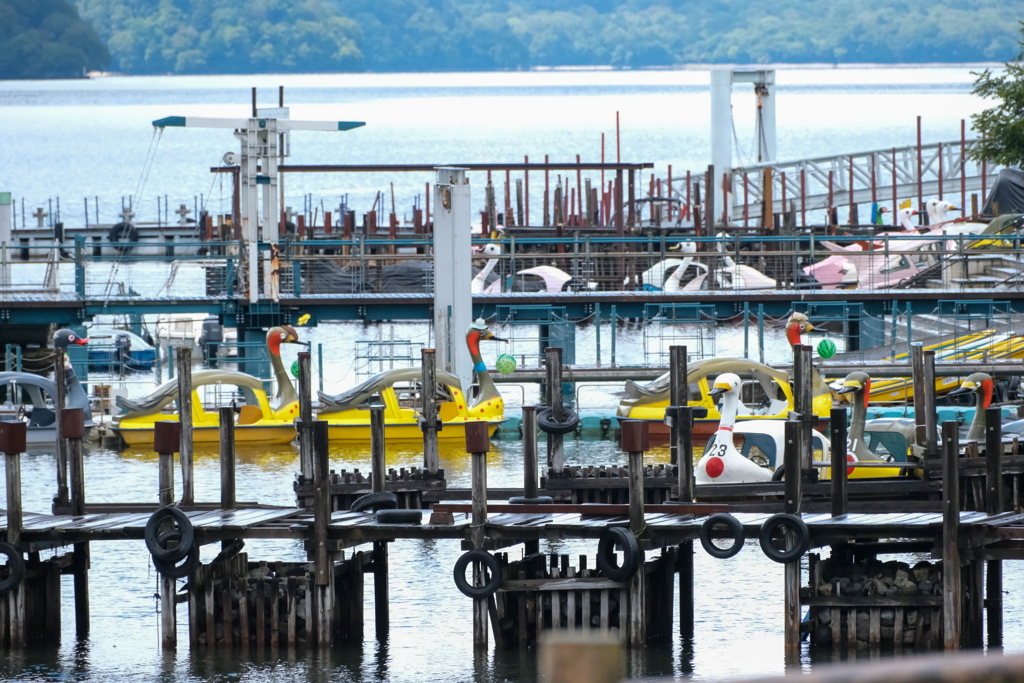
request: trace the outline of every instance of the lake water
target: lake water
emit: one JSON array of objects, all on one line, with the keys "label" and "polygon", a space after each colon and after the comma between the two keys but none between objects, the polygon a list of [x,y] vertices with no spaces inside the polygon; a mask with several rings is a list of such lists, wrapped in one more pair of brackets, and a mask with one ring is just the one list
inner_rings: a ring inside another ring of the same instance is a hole
[{"label": "lake water", "polygon": [[[705,168],[709,153],[709,104],[706,73],[696,71],[461,74],[105,78],[91,81],[0,82],[0,191],[10,191],[30,209],[60,195],[64,221],[81,225],[83,197],[100,197],[100,221],[111,222],[122,198],[137,191],[152,136],[151,120],[171,115],[248,116],[250,85],[261,87],[261,105],[276,105],[276,86],[283,83],[293,118],[365,120],[368,125],[351,133],[297,133],[292,140],[294,163],[447,163],[537,160],[599,160],[601,132],[606,134],[607,157],[614,160],[615,114],[621,112],[623,160],[654,162],[659,169]],[[471,603],[454,588],[450,570],[460,553],[457,543],[402,541],[391,547],[392,629],[385,643],[372,634],[372,590],[366,593],[367,636],[364,643],[335,648],[328,656],[286,652],[247,659],[188,652],[184,607],[179,611],[180,650],[166,655],[159,649],[156,579],[142,543],[117,542],[94,544],[91,575],[92,631],[86,640],[75,639],[70,582],[64,587],[64,632],[61,646],[0,657],[0,680],[329,681],[436,682],[535,680],[535,652],[497,651],[475,658],[471,646]],[[779,157],[788,158],[909,144],[915,137],[915,116],[924,116],[924,142],[958,139],[960,120],[983,107],[969,92],[972,79],[967,68],[805,69],[778,72]],[[692,643],[674,637],[671,647],[651,648],[631,661],[630,676],[689,676],[701,680],[783,673],[782,570],[749,541],[743,553],[728,561],[713,560],[697,548],[697,629]],[[226,211],[231,194],[207,173],[235,143],[226,131],[168,129],[163,135],[139,201],[141,220],[155,219],[157,195],[190,206],[195,195],[206,196],[214,213]],[[135,448],[120,453],[92,447],[85,462],[89,502],[155,499],[156,455]],[[399,206],[408,206],[430,179],[427,173],[391,177],[307,175],[287,183],[289,203],[298,208],[307,192],[327,202],[347,192],[354,209],[367,210],[375,193],[394,183]],[[239,498],[292,505],[291,480],[299,464],[295,447],[239,451]],[[355,382],[353,341],[375,334],[356,325],[325,325],[302,335],[324,346],[325,390],[335,393]],[[22,458],[26,510],[47,512],[54,492],[55,457],[45,448]],[[1006,651],[1024,651],[1021,572],[1006,565]],[[489,483],[513,487],[521,481],[522,453],[519,441],[496,441],[489,462]],[[570,441],[566,450],[569,464],[614,464],[625,460],[614,441]],[[752,93],[738,86],[733,98],[740,161],[749,161],[755,108]],[[200,449],[196,461],[197,499],[217,500],[217,453]],[[250,542],[246,549],[252,559],[301,560],[302,550],[294,543]],[[455,446],[441,453],[451,487],[469,486],[468,458]],[[334,447],[331,467],[369,470],[369,449]],[[636,332],[625,330],[619,344],[620,362],[643,359]],[[415,448],[390,447],[389,466],[417,466],[421,457]],[[543,551],[594,555],[594,543],[544,543]],[[594,361],[593,326],[577,337],[579,362]],[[592,389],[587,405],[613,408],[615,387]],[[719,353],[740,354],[743,344],[734,331],[719,338]],[[396,337],[421,340],[428,332],[422,324],[397,325]],[[784,345],[770,347],[768,362],[785,357]],[[609,362],[610,330],[603,330],[603,360]],[[651,463],[668,460],[664,448],[648,454]],[[804,668],[823,656],[804,651]],[[519,404],[519,392],[508,390],[509,403]]]}]

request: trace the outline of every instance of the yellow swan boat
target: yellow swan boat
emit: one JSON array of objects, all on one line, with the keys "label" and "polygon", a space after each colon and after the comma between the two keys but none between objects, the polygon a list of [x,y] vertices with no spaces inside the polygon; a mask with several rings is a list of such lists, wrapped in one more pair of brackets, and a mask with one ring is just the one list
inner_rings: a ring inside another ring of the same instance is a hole
[{"label": "yellow swan boat", "polygon": [[[240,394],[244,401],[236,413],[235,442],[256,442],[270,444],[290,443],[296,436],[294,421],[298,414],[298,396],[286,373],[280,357],[280,344],[285,343],[298,343],[298,335],[292,326],[280,326],[268,330],[267,343],[278,386],[277,393],[272,401],[267,395],[263,383],[259,378],[244,373],[224,370],[204,370],[193,373],[192,409],[193,443],[219,442],[220,417],[217,408],[208,409],[203,403],[199,391],[202,387],[215,386],[234,396]],[[180,418],[177,412],[178,388],[176,379],[172,379],[159,387],[149,395],[139,399],[117,398],[117,404],[121,411],[117,417],[113,430],[129,445],[152,444],[154,439],[154,424],[159,421],[176,421]]]},{"label": "yellow swan boat", "polygon": [[[414,367],[384,372],[343,393],[333,396],[319,393],[321,406],[317,418],[329,423],[330,440],[370,442],[370,415],[368,405],[384,405],[385,435],[388,440],[422,440],[418,410],[422,405],[422,368]],[[504,419],[504,406],[502,398],[492,380],[480,355],[479,342],[485,340],[506,341],[493,335],[481,318],[468,329],[466,340],[474,364],[475,384],[471,387],[469,396],[464,392],[458,377],[440,370],[436,371],[436,398],[442,427],[438,433],[438,440],[464,440],[466,422],[486,422],[489,426],[488,433],[492,434]]]}]

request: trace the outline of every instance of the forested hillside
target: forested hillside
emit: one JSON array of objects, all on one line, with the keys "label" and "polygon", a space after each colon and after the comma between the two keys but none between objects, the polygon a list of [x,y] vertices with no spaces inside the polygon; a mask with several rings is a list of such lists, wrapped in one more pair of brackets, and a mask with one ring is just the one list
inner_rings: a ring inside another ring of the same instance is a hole
[{"label": "forested hillside", "polygon": [[80,19],[75,6],[66,0],[0,0],[0,79],[68,78],[81,77],[84,71],[104,68],[109,62],[110,58],[106,48],[91,26]]},{"label": "forested hillside", "polygon": [[[1013,56],[1024,13],[1024,0],[577,0],[548,1],[450,0],[76,0],[81,13],[106,42],[112,56],[111,69],[128,73],[227,73],[360,70],[395,71],[516,69],[545,65],[610,65],[622,67],[666,66],[685,63],[825,62],[829,63],[1003,61]],[[7,3],[39,0],[0,0]]]}]

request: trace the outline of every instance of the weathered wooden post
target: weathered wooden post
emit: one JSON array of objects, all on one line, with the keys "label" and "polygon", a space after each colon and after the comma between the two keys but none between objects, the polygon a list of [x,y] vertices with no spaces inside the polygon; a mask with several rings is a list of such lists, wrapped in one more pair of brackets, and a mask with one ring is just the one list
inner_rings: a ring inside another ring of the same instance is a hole
[{"label": "weathered wooden post", "polygon": [[[180,448],[181,438],[181,423],[174,421],[159,421],[154,424],[154,449],[158,454],[158,499],[161,506],[172,505],[174,498],[174,488],[173,465],[174,454]],[[175,649],[177,640],[176,599],[176,580],[162,575],[160,581],[161,625],[161,642],[164,649]]]},{"label": "weathered wooden post", "polygon": [[[927,411],[925,400],[928,390],[925,375],[924,351],[921,342],[910,343],[910,353],[912,377],[914,414],[916,433],[916,443],[923,445],[927,443],[926,415]],[[931,391],[935,391],[933,385]]]},{"label": "weathered wooden post", "polygon": [[810,345],[799,344],[794,346],[794,407],[800,426],[798,470],[790,470],[787,465],[787,481],[791,472],[798,471],[806,478],[813,480],[817,477],[813,469],[813,454],[812,431],[817,421],[813,411],[813,384],[812,375],[815,371],[812,364],[812,349]]},{"label": "weathered wooden post", "polygon": [[[489,441],[488,426],[486,422],[466,422],[465,427],[466,449],[471,456],[472,515],[470,537],[474,549],[480,549],[484,545],[487,516],[487,454],[489,450]],[[488,598],[474,599],[473,612],[473,629],[474,647],[478,649],[486,649],[488,645]],[[474,574],[479,586],[486,583],[485,569],[482,563],[474,562]]]},{"label": "weathered wooden post", "polygon": [[[556,422],[562,422],[563,417],[562,388],[562,349],[558,347],[548,347],[545,351],[545,362],[547,389],[546,401],[551,410],[552,419]],[[561,473],[564,467],[564,448],[563,435],[559,434],[547,433],[548,466],[556,472]]]},{"label": "weathered wooden post", "polygon": [[[679,457],[678,468],[678,501],[684,504],[694,502],[693,441],[693,408],[685,405],[675,407],[672,430],[677,434],[676,439]],[[694,634],[694,542],[690,540],[679,543],[677,560],[680,618],[680,634],[685,638],[692,638]]]},{"label": "weathered wooden post", "polygon": [[[683,346],[671,346],[669,350],[670,354],[670,396],[669,407],[688,406],[687,365],[687,348]],[[670,428],[670,464],[679,465],[678,452],[678,433],[671,422],[675,418],[666,413],[667,420]]]},{"label": "weathered wooden post", "polygon": [[847,498],[847,440],[847,410],[843,407],[833,407],[830,414],[831,434],[831,513],[833,517],[840,516],[847,514],[848,505]]},{"label": "weathered wooden post", "polygon": [[236,464],[234,410],[230,407],[221,407],[219,411],[220,463],[220,505],[222,509],[234,509],[236,505]]},{"label": "weathered wooden post", "polygon": [[314,536],[315,612],[315,618],[317,642],[320,647],[330,647],[333,641],[332,616],[334,612],[333,597],[333,563],[328,546],[328,529],[331,513],[329,466],[329,426],[327,422],[316,420],[313,424]]},{"label": "weathered wooden post", "polygon": [[923,355],[924,399],[924,418],[925,438],[923,442],[918,442],[924,444],[926,457],[935,458],[940,457],[940,450],[938,440],[938,431],[935,389],[936,385],[935,364],[935,350],[926,350]]},{"label": "weathered wooden post", "polygon": [[962,594],[960,563],[960,555],[958,545],[960,518],[959,485],[959,423],[953,419],[942,423],[943,526],[942,549],[943,563],[943,622],[944,646],[947,651],[960,649],[961,608]]},{"label": "weathered wooden post", "polygon": [[[373,555],[376,633],[379,638],[386,638],[389,628],[388,548],[387,541],[373,541]],[[386,476],[384,406],[371,406],[371,492],[376,493],[386,492]]]},{"label": "weathered wooden post", "polygon": [[[83,440],[85,436],[83,409],[78,408],[64,408],[61,414],[61,433],[67,441],[66,446],[69,460],[70,480],[70,503],[72,516],[84,516],[86,511]],[[89,542],[74,543],[73,549],[72,570],[74,578],[74,591],[76,622],[76,631],[80,636],[89,633],[89,597],[88,590]]]},{"label": "weathered wooden post", "polygon": [[[23,527],[23,517],[20,456],[26,448],[27,424],[21,421],[0,422],[0,449],[5,453],[5,469],[7,504],[7,542],[17,549]],[[25,645],[26,637],[25,628],[27,623],[25,582],[23,579],[18,587],[0,598],[7,601],[10,641],[12,648],[20,648]]]},{"label": "weathered wooden post", "polygon": [[[524,467],[524,497],[529,499],[538,497],[538,464],[537,431],[536,406],[522,406],[522,413],[523,455]],[[539,553],[539,540],[531,540],[524,543],[524,554],[529,555]]]},{"label": "weathered wooden post", "polygon": [[439,467],[439,461],[437,429],[438,418],[436,396],[436,353],[434,349],[422,349],[421,354],[421,361],[422,375],[421,390],[422,406],[420,424],[423,434],[424,466],[430,475],[436,475]]},{"label": "weathered wooden post", "polygon": [[299,418],[297,427],[300,455],[300,469],[302,477],[308,480],[313,477],[313,441],[312,437],[313,423],[313,418],[311,396],[311,356],[308,351],[298,352],[299,376]]},{"label": "weathered wooden post", "polygon": [[[644,467],[643,462],[644,452],[649,449],[649,427],[646,421],[629,420],[621,422],[622,434],[622,448],[628,453],[629,495],[629,529],[636,537],[642,534],[646,526],[644,514]],[[643,552],[641,547],[640,568],[630,580],[628,589],[627,620],[627,636],[630,646],[642,648],[646,640],[646,626],[644,618],[645,589],[643,559]]]},{"label": "weathered wooden post", "polygon": [[66,401],[66,386],[65,365],[68,361],[64,349],[54,348],[54,380],[56,388],[56,396],[54,397],[55,421],[57,432],[57,475],[58,487],[56,503],[61,507],[67,507],[69,503],[68,474],[68,460],[67,445],[61,430],[61,417]]},{"label": "weathered wooden post", "polygon": [[[998,407],[986,408],[986,513],[994,516],[1003,512],[1002,437],[1001,432],[1002,409]],[[1003,638],[1003,613],[1002,562],[998,560],[989,560],[986,564],[986,596],[988,648],[998,648],[1002,646]]]},{"label": "weathered wooden post", "polygon": [[182,426],[181,430],[179,451],[182,474],[182,490],[181,504],[188,507],[194,503],[193,454],[192,388],[192,379],[191,366],[192,360],[191,349],[184,347],[176,347],[175,351],[176,361],[178,396],[178,409],[179,421]]},{"label": "weathered wooden post", "polygon": [[[784,511],[788,514],[799,515],[802,501],[802,476],[792,476],[801,472],[802,455],[801,450],[804,422],[789,419],[785,424],[784,464],[786,473],[785,480]],[[800,650],[800,626],[802,618],[800,607],[800,564],[798,560],[784,564],[785,604],[785,656],[787,664],[798,662]],[[786,538],[787,547],[795,541],[787,531]]]}]

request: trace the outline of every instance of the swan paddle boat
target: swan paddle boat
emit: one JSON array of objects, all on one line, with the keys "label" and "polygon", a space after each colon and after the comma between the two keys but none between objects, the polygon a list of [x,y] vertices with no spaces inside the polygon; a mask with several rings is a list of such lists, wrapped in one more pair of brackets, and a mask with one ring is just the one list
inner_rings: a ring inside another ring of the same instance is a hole
[{"label": "swan paddle boat", "polygon": [[[893,461],[907,462],[907,452],[890,454],[888,459],[881,457],[870,446],[865,434],[867,410],[869,406],[872,380],[866,372],[855,372],[849,374],[843,381],[833,383],[832,388],[841,396],[847,397],[852,406],[847,442],[847,461],[865,463],[881,463]],[[903,476],[907,471],[897,467],[853,467],[848,470],[848,478],[887,478]],[[824,478],[831,478],[830,467],[819,474]]]},{"label": "swan paddle boat", "polygon": [[[0,419],[26,422],[26,444],[55,444],[57,437],[55,402],[57,391],[55,382],[31,372],[0,372]],[[82,409],[85,417],[86,436],[93,425],[91,409],[88,397],[69,361],[65,355],[64,375],[66,391],[65,407]],[[71,345],[86,345],[88,339],[79,337],[70,330],[62,329],[54,333],[53,344],[55,349],[66,349]]]},{"label": "swan paddle boat", "polygon": [[[287,374],[280,356],[280,345],[298,343],[298,335],[292,326],[272,327],[267,334],[267,345],[278,386],[274,399],[268,398],[262,379],[244,373],[224,370],[202,370],[192,374],[192,407],[193,439],[195,443],[213,443],[219,441],[220,416],[217,407],[231,403],[236,409],[235,442],[254,442],[270,444],[290,443],[296,435],[294,421],[298,416],[298,395]],[[117,398],[117,404],[121,412],[115,419],[114,431],[129,445],[152,444],[155,422],[180,420],[177,411],[178,390],[177,379],[171,379],[145,397],[138,399]],[[217,406],[211,407],[204,404],[200,391],[203,387],[210,387]]]},{"label": "swan paddle boat", "polygon": [[[384,405],[385,433],[387,440],[422,440],[422,432],[419,423],[422,407],[422,368],[414,367],[384,372],[343,393],[333,396],[319,393],[321,406],[317,419],[329,422],[329,439],[368,443],[370,439],[370,420],[369,405]],[[439,440],[464,440],[466,422],[487,422],[490,436],[504,420],[504,406],[502,398],[492,380],[480,353],[479,343],[486,340],[507,341],[494,336],[482,319],[478,319],[468,330],[466,340],[474,365],[475,384],[465,392],[458,377],[440,370],[436,371],[435,399],[439,408],[441,427],[437,434]]]},{"label": "swan paddle boat", "polygon": [[994,389],[994,382],[991,376],[981,371],[968,376],[956,390],[952,391],[949,395],[959,395],[975,393],[977,397],[973,418],[966,439],[980,442],[985,439],[986,427],[986,421],[985,410],[991,406]]},{"label": "swan paddle boat", "polygon": [[713,436],[714,443],[706,447],[703,455],[695,467],[695,480],[697,484],[730,484],[763,482],[772,480],[772,471],[766,467],[762,467],[740,453],[735,446],[733,431],[739,409],[742,381],[739,376],[733,373],[725,373],[718,376],[708,394],[710,398],[722,397],[719,427]]}]

